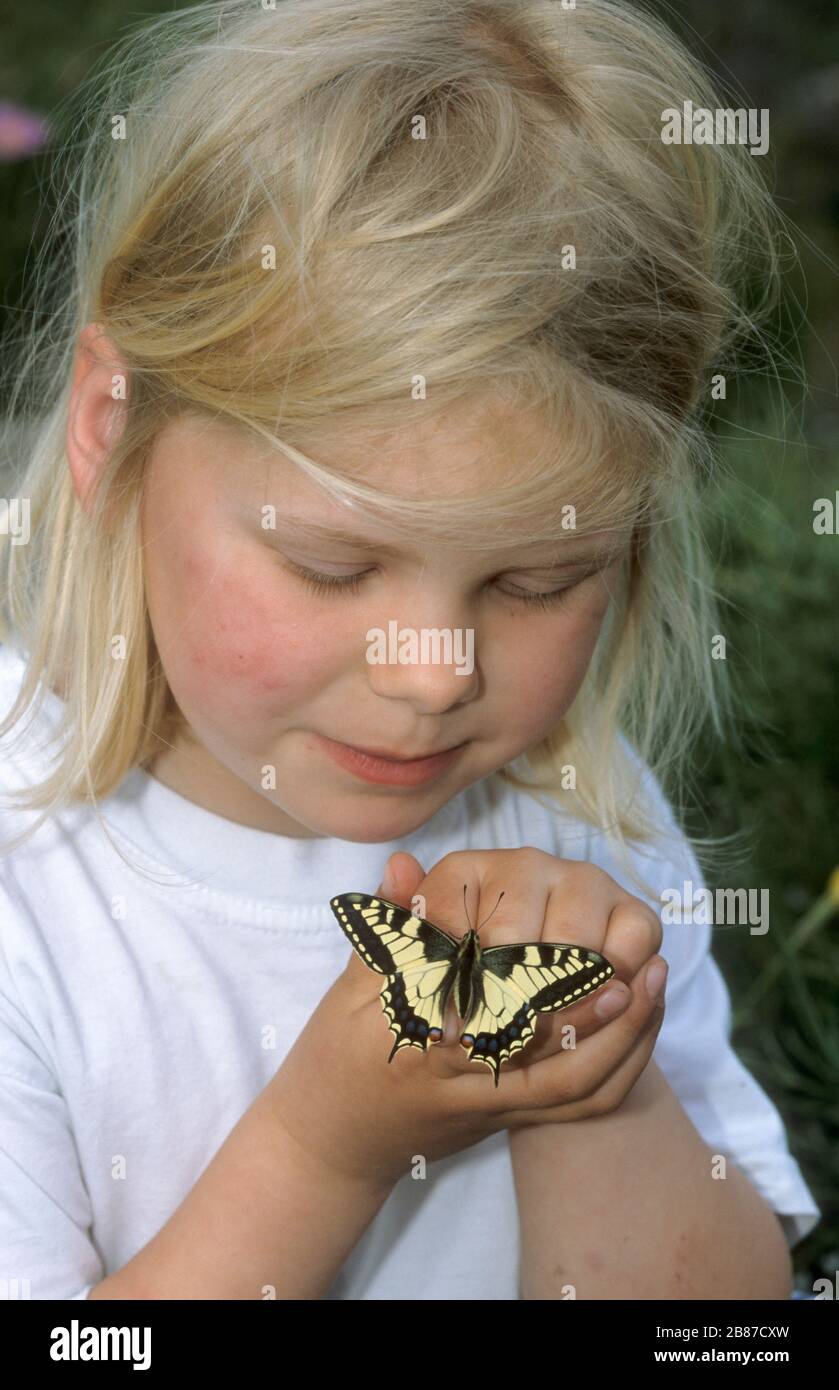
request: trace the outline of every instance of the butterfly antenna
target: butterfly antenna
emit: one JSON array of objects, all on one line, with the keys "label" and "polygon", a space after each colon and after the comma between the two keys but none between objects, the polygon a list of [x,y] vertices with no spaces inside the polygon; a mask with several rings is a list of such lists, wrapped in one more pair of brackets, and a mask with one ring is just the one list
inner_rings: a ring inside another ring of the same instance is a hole
[{"label": "butterfly antenna", "polygon": [[479,931],[483,925],[485,925],[487,921],[489,921],[499,905],[500,905],[500,902],[504,895],[504,891],[502,891],[499,896],[498,902],[497,902],[495,907],[492,911],[487,919],[482,923],[480,925],[475,931]]},{"label": "butterfly antenna", "polygon": [[[487,919],[476,928],[475,929],[476,934],[480,931],[481,927],[489,921],[497,908],[500,904],[500,902],[504,895],[504,889],[499,896],[498,901]],[[464,883],[464,909],[468,924],[471,930],[471,923],[468,912],[466,901],[467,886]]]},{"label": "butterfly antenna", "polygon": [[471,922],[469,917],[466,899],[467,890],[467,886],[465,883],[463,887],[464,897],[464,910],[470,930],[471,930]]}]

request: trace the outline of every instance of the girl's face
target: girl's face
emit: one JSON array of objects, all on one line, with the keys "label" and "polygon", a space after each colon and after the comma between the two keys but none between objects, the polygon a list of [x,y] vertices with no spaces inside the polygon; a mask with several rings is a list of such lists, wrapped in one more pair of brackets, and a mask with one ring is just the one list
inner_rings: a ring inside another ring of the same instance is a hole
[{"label": "girl's face", "polygon": [[[611,531],[538,546],[515,537],[480,552],[408,543],[325,495],[291,462],[236,429],[184,415],[161,432],[148,465],[141,517],[150,616],[165,673],[188,727],[150,765],[155,776],[197,804],[240,823],[288,836],[331,836],[357,842],[380,842],[410,835],[460,791],[510,762],[549,733],[569,709],[583,678],[616,583],[630,532]],[[387,436],[387,452],[360,437],[323,433],[305,449],[318,462],[352,466],[360,480],[417,501],[481,495],[512,481],[526,457],[530,424],[495,413],[470,428],[430,425]],[[367,661],[371,629],[415,632],[419,654],[411,663]],[[339,745],[406,758],[459,748],[442,766],[364,763]],[[314,592],[295,566],[337,579],[359,577],[355,587]],[[421,649],[422,629],[450,629],[453,645],[447,662],[444,647]],[[265,507],[276,508],[275,529],[264,528]],[[339,538],[306,529],[306,523],[343,533]],[[543,605],[527,599],[557,594]]]}]

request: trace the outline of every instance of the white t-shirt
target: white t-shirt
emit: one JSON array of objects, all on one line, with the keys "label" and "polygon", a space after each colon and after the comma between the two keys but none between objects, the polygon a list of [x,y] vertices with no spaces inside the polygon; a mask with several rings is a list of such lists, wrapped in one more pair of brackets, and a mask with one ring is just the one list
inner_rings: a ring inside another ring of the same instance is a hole
[{"label": "white t-shirt", "polygon": [[[601,833],[492,777],[465,789],[417,831],[401,840],[375,844],[284,837],[235,824],[192,803],[138,768],[100,805],[107,827],[129,864],[112,848],[89,807],[79,806],[47,819],[29,842],[0,859],[0,1293],[41,1299],[85,1299],[92,1286],[127,1263],[166,1223],[250,1104],[271,1078],[321,998],[345,966],[350,950],[328,904],[333,895],[353,890],[376,892],[389,854],[405,848],[428,870],[450,851],[535,846],[558,856],[591,861],[624,882]],[[326,1295],[341,1300],[441,1299],[512,1300],[518,1296],[518,1222],[508,1138],[503,1131],[458,1154],[430,1164],[424,1181],[401,1178]],[[709,954],[709,926],[666,925],[661,951],[670,964],[666,1012],[654,1057],[704,1141],[736,1162],[783,1221],[790,1245],[809,1233],[821,1215],[788,1148],[781,1116],[729,1046],[729,999],[720,971]],[[44,740],[62,704],[52,693],[20,749],[5,757],[15,730],[0,745],[0,840],[5,841],[38,815],[11,809],[4,795],[44,767]],[[703,882],[695,858],[685,841],[668,859],[644,857],[642,870],[664,886]],[[24,671],[18,652],[0,645],[0,713],[8,712]],[[417,1271],[434,1267],[434,1283],[415,1278]]]}]

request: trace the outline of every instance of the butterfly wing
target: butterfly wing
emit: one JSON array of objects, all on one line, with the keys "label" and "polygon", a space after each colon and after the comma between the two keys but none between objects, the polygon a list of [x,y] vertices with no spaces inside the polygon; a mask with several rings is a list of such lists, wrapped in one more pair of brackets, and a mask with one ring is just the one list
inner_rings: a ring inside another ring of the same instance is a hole
[{"label": "butterfly wing", "polygon": [[438,1042],[442,1039],[445,1008],[456,971],[457,941],[425,919],[387,900],[353,892],[331,899],[330,906],[355,951],[370,968],[388,977],[380,995],[384,1011],[396,1040],[387,1061],[403,1046],[415,1046],[425,1051],[428,1043]]},{"label": "butterfly wing", "polygon": [[541,942],[503,945],[482,951],[479,972],[480,987],[470,1017],[465,1021],[461,1044],[470,1049],[469,1060],[479,1061],[489,1066],[498,1085],[501,1064],[523,1048],[533,1037],[535,1015],[539,1012],[556,1011],[569,1007],[598,988],[614,975],[614,969],[604,956],[595,951],[573,945]]}]

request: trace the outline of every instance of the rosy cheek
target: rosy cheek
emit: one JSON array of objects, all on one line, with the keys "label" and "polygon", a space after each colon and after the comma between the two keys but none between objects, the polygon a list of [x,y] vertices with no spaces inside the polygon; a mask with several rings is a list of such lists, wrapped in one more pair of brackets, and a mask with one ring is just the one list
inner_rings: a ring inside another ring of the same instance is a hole
[{"label": "rosy cheek", "polygon": [[[305,601],[301,603],[287,583],[277,581],[274,572],[245,579],[231,568],[226,574],[218,571],[211,587],[189,622],[188,663],[196,697],[220,696],[223,704],[227,690],[235,688],[238,700],[250,693],[258,700],[261,695],[303,694],[323,682],[332,647]],[[201,562],[185,561],[199,587],[199,570]]]},{"label": "rosy cheek", "polygon": [[568,613],[554,630],[552,638],[546,641],[543,636],[518,652],[513,666],[518,671],[528,706],[537,722],[548,715],[551,720],[560,717],[573,699],[585,674],[595,646],[602,616],[599,604],[594,604],[577,614]]}]

